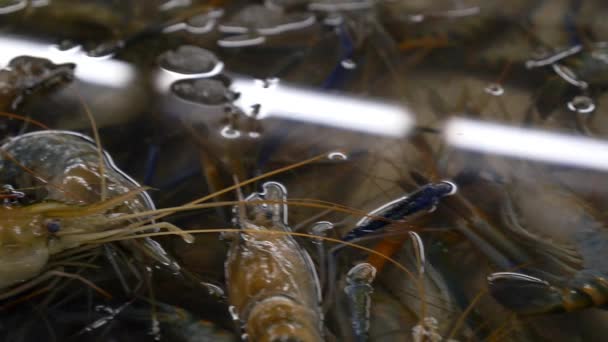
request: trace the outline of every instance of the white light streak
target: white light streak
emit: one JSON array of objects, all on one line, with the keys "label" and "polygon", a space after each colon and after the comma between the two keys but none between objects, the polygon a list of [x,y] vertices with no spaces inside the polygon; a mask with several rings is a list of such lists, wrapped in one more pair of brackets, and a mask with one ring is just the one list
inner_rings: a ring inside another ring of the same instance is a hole
[{"label": "white light streak", "polygon": [[492,123],[486,123],[465,119],[457,118],[449,121],[445,126],[444,133],[447,143],[455,147],[478,152],[508,156],[563,165],[608,171],[608,142],[596,139],[524,128],[513,127]]},{"label": "white light streak", "polygon": [[241,95],[234,104],[247,112],[252,108],[258,108],[257,118],[273,117],[363,132],[379,135],[398,137],[405,136],[413,125],[413,115],[404,107],[393,104],[357,98],[350,96],[292,87],[278,82],[264,82],[260,80],[240,78],[234,77],[232,81],[231,89]]}]

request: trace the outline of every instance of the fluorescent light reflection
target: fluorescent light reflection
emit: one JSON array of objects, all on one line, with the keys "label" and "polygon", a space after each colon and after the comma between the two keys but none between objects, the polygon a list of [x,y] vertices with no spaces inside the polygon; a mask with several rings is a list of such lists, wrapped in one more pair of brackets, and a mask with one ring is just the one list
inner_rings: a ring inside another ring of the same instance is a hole
[{"label": "fluorescent light reflection", "polygon": [[491,123],[486,123],[465,119],[457,118],[449,120],[444,129],[445,138],[450,145],[466,150],[501,155],[565,165],[607,171],[608,167],[608,142],[601,140],[583,137],[537,130],[520,128]]},{"label": "fluorescent light reflection", "polygon": [[80,49],[72,49],[65,51],[61,51],[49,44],[45,44],[41,42],[36,42],[9,36],[0,36],[0,66],[5,66],[15,57],[24,55],[48,59],[57,64],[66,63],[76,63],[75,76],[86,82],[97,84],[109,87],[121,88],[131,82],[135,77],[135,73],[132,67],[127,63],[106,58],[95,58],[87,56],[85,52]]},{"label": "fluorescent light reflection", "polygon": [[281,83],[277,80],[261,80],[240,78],[234,77],[230,88],[240,95],[235,104],[247,114],[253,115],[253,110],[258,118],[271,117],[298,121],[385,136],[402,137],[413,127],[413,115],[404,107],[388,103],[362,99],[349,96],[292,87]]}]

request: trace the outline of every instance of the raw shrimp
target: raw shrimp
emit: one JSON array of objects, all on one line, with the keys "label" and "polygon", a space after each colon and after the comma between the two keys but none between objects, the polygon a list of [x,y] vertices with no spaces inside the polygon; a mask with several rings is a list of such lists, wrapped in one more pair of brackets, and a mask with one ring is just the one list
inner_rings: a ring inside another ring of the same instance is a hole
[{"label": "raw shrimp", "polygon": [[[226,273],[229,300],[248,337],[254,341],[275,341],[280,340],[321,341],[323,337],[323,321],[320,306],[320,288],[315,269],[309,256],[290,235],[269,235],[261,239],[252,234],[244,233],[237,237],[232,243],[226,264]],[[287,224],[287,204],[246,204],[240,209],[248,212],[239,211],[239,225],[244,229],[261,231],[268,230],[291,231]],[[263,185],[264,192],[250,195],[248,201],[263,199],[274,201],[286,201],[286,190],[280,183],[268,182]]]},{"label": "raw shrimp", "polygon": [[373,288],[371,284],[375,277],[376,273],[375,267],[368,263],[360,263],[349,270],[346,280],[347,284],[344,288],[344,291],[348,297],[351,314],[352,325],[357,341],[362,342],[368,340],[368,334],[370,322],[371,295],[373,292]]},{"label": "raw shrimp", "polygon": [[[125,224],[119,220],[109,221],[122,213],[131,213],[154,209],[154,205],[142,187],[116,167],[107,153],[101,153],[90,139],[80,134],[66,131],[39,131],[12,138],[0,148],[2,154],[0,182],[22,188],[32,188],[36,190],[26,192],[25,199],[33,203],[16,203],[0,207],[1,224],[0,229],[0,290],[32,279],[43,272],[50,256],[115,234],[117,229],[123,228]],[[176,263],[168,257],[160,245],[151,240],[144,240],[144,246],[148,253],[168,266],[179,269]],[[4,298],[17,293],[10,291],[0,296]],[[106,191],[110,198],[105,200]]]},{"label": "raw shrimp", "polygon": [[358,222],[356,227],[347,234],[343,239],[346,241],[350,241],[381,229],[390,222],[369,218],[372,216],[380,216],[386,219],[395,220],[402,220],[410,216],[420,212],[431,212],[435,210],[441,198],[453,194],[458,190],[454,183],[447,181],[429,184],[423,186],[414,192],[406,196],[390,202],[370,212],[367,217]]},{"label": "raw shrimp", "polygon": [[524,268],[532,275],[510,272],[501,272],[493,274],[488,278],[491,292],[497,300],[510,309],[522,313],[536,313],[570,311],[596,306],[600,307],[608,303],[608,269],[605,264],[608,237],[605,226],[598,213],[570,193],[556,189],[550,186],[517,181],[511,185],[510,196],[505,201],[503,213],[506,227],[526,246],[534,246],[528,250],[533,261],[531,266]]}]

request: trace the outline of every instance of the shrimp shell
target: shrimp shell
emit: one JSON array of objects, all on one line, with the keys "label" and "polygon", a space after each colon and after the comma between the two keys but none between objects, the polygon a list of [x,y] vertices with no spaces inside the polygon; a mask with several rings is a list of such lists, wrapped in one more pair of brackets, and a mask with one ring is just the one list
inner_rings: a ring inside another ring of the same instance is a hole
[{"label": "shrimp shell", "polygon": [[[0,147],[3,153],[0,163],[1,170],[0,181],[18,188],[25,187],[31,187],[40,185],[40,179],[47,181],[46,186],[38,189],[36,195],[36,201],[53,200],[73,204],[88,204],[101,200],[100,181],[102,175],[97,147],[92,139],[82,134],[70,131],[52,130],[27,133],[10,139]],[[102,151],[104,165],[103,176],[106,180],[106,190],[109,197],[115,196],[140,187],[138,183],[117,167],[108,152]],[[142,192],[136,200],[129,201],[127,205],[128,209],[135,212],[156,209],[148,193]],[[30,169],[32,173],[24,172],[23,167]],[[8,156],[12,156],[20,165],[12,161]]]},{"label": "shrimp shell", "polygon": [[[11,138],[0,147],[0,182],[22,188],[34,187],[35,191],[26,191],[26,199],[31,202],[26,205],[6,205],[0,208],[0,214],[3,218],[0,228],[0,289],[34,278],[41,273],[52,255],[66,249],[73,248],[95,239],[96,234],[86,234],[110,230],[114,227],[104,219],[113,214],[139,212],[156,209],[148,194],[142,191],[129,199],[107,211],[95,213],[78,212],[87,206],[104,200],[101,189],[101,177],[105,178],[107,197],[115,197],[142,188],[133,179],[117,168],[108,153],[102,151],[103,167],[99,164],[99,150],[91,139],[81,134],[67,131],[38,131]],[[176,271],[180,269],[157,242],[148,238],[140,242],[124,242],[128,245],[140,243],[153,258]],[[74,210],[75,217],[65,217],[62,224],[57,223],[56,229],[77,238],[57,236],[48,224],[53,215],[47,215],[55,209]]]},{"label": "shrimp shell", "polygon": [[[247,334],[252,341],[276,341],[281,340],[322,341],[322,316],[319,305],[320,297],[320,285],[311,259],[304,249],[300,247],[293,237],[286,235],[268,235],[242,234],[232,243],[225,267],[230,302],[243,325]],[[291,231],[287,225],[287,206],[278,204],[271,205],[257,204],[246,204],[251,213],[255,215],[254,219],[242,218],[240,224],[243,228],[263,231],[270,230]],[[254,193],[246,200],[257,200],[262,198],[281,201],[286,199],[286,190],[280,183],[268,182],[263,185],[265,191],[260,194]]]}]

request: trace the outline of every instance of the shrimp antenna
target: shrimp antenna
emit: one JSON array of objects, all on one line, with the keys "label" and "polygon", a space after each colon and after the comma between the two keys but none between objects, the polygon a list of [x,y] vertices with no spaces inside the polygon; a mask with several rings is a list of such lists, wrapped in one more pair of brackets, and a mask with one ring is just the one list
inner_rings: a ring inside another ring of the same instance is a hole
[{"label": "shrimp antenna", "polygon": [[84,109],[85,113],[87,117],[90,122],[92,131],[96,146],[97,154],[98,154],[100,178],[100,192],[101,200],[104,201],[107,197],[107,190],[105,174],[105,157],[103,151],[99,134],[96,122],[88,106],[78,90],[75,91]]},{"label": "shrimp antenna", "polygon": [[235,174],[233,174],[233,179],[235,183],[235,190],[237,194],[238,204],[237,202],[238,210],[238,221],[239,219],[238,225],[240,226],[245,222],[246,216],[246,208],[244,202],[244,196],[241,189],[241,184],[238,179],[238,176]]},{"label": "shrimp antenna", "polygon": [[28,117],[12,113],[0,111],[0,116],[6,117],[8,118],[20,120],[27,123],[30,123],[40,128],[47,130],[51,129],[46,125],[39,121],[32,119]]}]

